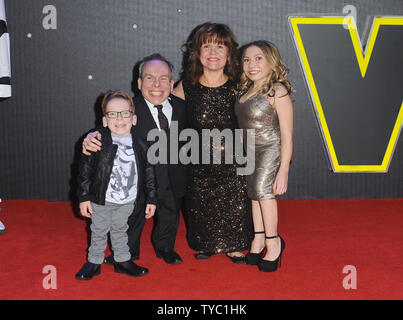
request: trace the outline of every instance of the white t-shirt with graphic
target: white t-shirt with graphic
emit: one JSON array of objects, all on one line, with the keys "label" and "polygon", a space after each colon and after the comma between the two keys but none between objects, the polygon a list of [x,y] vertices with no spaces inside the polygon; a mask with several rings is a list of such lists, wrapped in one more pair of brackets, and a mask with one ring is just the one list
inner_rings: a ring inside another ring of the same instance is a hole
[{"label": "white t-shirt with graphic", "polygon": [[116,153],[108,187],[106,193],[106,201],[111,203],[122,204],[131,203],[136,199],[137,193],[138,177],[136,169],[136,162],[132,145],[132,135],[120,136],[112,133],[112,138],[113,144],[119,145]]}]

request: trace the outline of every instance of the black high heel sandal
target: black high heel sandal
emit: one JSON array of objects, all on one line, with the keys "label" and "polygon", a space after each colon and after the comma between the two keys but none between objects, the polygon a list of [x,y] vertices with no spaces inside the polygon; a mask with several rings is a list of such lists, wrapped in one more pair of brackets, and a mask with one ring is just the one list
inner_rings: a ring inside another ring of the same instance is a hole
[{"label": "black high heel sandal", "polygon": [[273,272],[277,270],[280,265],[281,267],[281,259],[285,246],[285,241],[281,238],[280,234],[276,236],[268,237],[264,237],[267,239],[271,239],[279,237],[281,242],[281,248],[280,253],[276,260],[272,261],[265,260],[261,259],[259,259],[258,264],[257,264],[260,271],[265,272]]},{"label": "black high heel sandal", "polygon": [[[245,257],[245,260],[246,264],[251,265],[257,265],[259,260],[262,256],[265,250],[265,246],[260,253],[254,253],[248,252]],[[263,234],[266,232],[264,231],[260,231],[256,232],[253,233],[257,234]]]}]

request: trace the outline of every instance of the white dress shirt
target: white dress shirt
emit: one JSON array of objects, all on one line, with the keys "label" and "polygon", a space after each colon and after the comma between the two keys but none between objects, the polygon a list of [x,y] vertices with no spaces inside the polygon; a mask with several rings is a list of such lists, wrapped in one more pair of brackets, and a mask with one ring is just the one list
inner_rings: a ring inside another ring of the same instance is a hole
[{"label": "white dress shirt", "polygon": [[[162,111],[168,120],[169,125],[171,124],[172,114],[172,106],[169,101],[169,98],[160,104],[163,106]],[[158,128],[161,129],[160,126],[158,116],[158,109],[150,102],[146,99],[144,98],[145,101],[149,109]]]}]

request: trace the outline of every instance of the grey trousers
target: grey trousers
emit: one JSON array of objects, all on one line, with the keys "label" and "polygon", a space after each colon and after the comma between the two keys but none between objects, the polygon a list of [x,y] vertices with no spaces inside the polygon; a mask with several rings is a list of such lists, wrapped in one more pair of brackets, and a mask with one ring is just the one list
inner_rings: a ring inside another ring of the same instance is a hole
[{"label": "grey trousers", "polygon": [[111,240],[114,259],[117,262],[129,261],[131,258],[128,245],[128,239],[127,232],[128,226],[127,221],[129,216],[132,214],[134,207],[133,203],[120,205],[120,204],[107,203],[104,205],[100,205],[90,202],[93,210],[91,227],[91,245],[88,252],[88,261],[95,264],[102,264],[104,258],[104,254],[107,244],[107,236],[109,231]]}]

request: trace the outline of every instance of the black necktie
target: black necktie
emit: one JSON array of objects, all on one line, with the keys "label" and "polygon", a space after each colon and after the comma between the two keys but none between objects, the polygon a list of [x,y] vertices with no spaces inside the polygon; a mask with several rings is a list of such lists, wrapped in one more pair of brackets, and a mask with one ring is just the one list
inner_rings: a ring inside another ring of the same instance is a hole
[{"label": "black necktie", "polygon": [[158,116],[160,128],[166,132],[168,132],[169,128],[169,123],[167,118],[162,111],[163,106],[161,105],[155,105],[154,108],[155,106],[158,110]]}]

